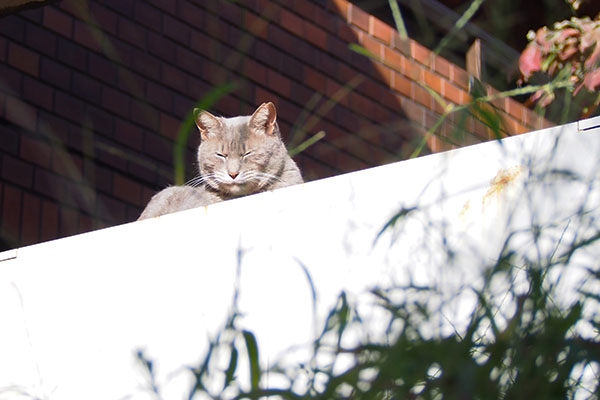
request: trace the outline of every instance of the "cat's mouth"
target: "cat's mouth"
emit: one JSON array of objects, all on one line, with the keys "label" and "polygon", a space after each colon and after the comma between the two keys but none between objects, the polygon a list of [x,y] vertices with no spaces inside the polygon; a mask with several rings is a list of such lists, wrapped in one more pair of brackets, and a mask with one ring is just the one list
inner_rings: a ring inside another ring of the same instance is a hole
[{"label": "cat's mouth", "polygon": [[239,196],[246,195],[252,192],[252,185],[249,184],[249,182],[220,182],[221,190],[234,196]]}]

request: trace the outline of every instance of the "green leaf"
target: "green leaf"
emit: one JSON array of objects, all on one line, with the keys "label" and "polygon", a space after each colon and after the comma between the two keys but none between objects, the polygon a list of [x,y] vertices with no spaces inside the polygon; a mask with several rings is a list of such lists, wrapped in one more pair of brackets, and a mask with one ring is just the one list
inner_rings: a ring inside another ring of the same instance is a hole
[{"label": "green leaf", "polygon": [[253,333],[244,329],[242,332],[245,342],[249,360],[250,373],[251,383],[252,390],[258,390],[259,388],[260,377],[261,373],[260,369],[258,347],[256,339]]},{"label": "green leaf", "polygon": [[408,38],[407,30],[398,5],[396,0],[389,0],[389,4],[396,27],[397,30],[400,36],[403,40],[407,40]]},{"label": "green leaf", "polygon": [[238,356],[238,352],[236,348],[232,346],[231,353],[231,355],[228,367],[225,373],[225,380],[223,388],[224,391],[235,378],[235,374],[237,367]]}]

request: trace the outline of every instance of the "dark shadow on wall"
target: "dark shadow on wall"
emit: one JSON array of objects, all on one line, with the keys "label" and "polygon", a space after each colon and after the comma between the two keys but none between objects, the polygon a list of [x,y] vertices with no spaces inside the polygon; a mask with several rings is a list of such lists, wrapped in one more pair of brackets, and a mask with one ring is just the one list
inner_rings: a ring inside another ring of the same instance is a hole
[{"label": "dark shadow on wall", "polygon": [[[1,211],[0,236],[8,248],[26,245],[135,220],[152,193],[174,182],[175,142],[183,137],[183,163],[187,180],[195,174],[195,150],[200,140],[194,128],[185,129],[192,108],[203,102],[213,112],[226,116],[249,114],[263,101],[275,102],[280,126],[289,148],[299,146],[321,131],[326,136],[295,157],[308,181],[407,158],[423,136],[423,128],[406,115],[416,111],[425,116],[424,107],[409,102],[390,87],[391,78],[383,65],[350,49],[350,45],[359,43],[360,31],[348,25],[335,2],[272,2],[97,0],[65,0],[57,4],[0,17],[0,203]],[[235,89],[212,102],[208,95],[233,83]]]}]

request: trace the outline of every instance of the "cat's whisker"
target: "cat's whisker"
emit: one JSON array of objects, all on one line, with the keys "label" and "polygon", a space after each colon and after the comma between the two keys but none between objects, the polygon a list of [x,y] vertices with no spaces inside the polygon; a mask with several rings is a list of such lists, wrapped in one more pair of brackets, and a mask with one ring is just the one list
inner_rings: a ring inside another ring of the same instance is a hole
[{"label": "cat's whisker", "polygon": [[202,182],[206,179],[205,176],[199,175],[192,178],[186,182],[185,181],[184,186],[197,186],[198,182]]},{"label": "cat's whisker", "polygon": [[256,180],[265,179],[265,178],[269,181],[276,181],[281,182],[282,180],[279,176],[263,172],[257,171],[248,171],[248,175],[247,179],[250,180]]},{"label": "cat's whisker", "polygon": [[186,185],[193,187],[199,187],[205,183],[207,181],[213,178],[214,178],[214,174],[208,174],[206,175],[197,177],[197,178],[192,180]]}]

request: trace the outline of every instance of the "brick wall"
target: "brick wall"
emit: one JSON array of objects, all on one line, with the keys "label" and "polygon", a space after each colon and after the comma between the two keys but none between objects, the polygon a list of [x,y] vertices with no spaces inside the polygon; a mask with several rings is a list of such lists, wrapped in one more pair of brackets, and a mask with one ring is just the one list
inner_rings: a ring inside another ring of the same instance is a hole
[{"label": "brick wall", "polygon": [[[269,1],[113,0],[64,0],[58,3],[0,18],[0,230],[3,248],[25,245],[135,220],[152,193],[173,182],[173,144],[183,121],[194,106],[214,88],[233,82],[236,88],[209,109],[226,116],[249,114],[263,101],[273,101],[278,109],[278,120],[288,144],[292,147],[319,131],[325,131],[326,137],[296,157],[307,181],[407,158],[444,111],[423,86],[427,85],[449,104],[468,103],[468,73],[412,41],[401,41],[393,29],[345,0],[311,1]],[[428,138],[425,153],[492,138],[492,133],[473,113],[452,113],[436,134]],[[543,127],[546,122],[510,98],[494,101],[506,134],[516,134]],[[194,151],[200,140],[195,130],[189,136],[185,152],[188,179],[193,176]],[[349,49],[350,44],[361,45],[375,56],[372,60]]]}]

